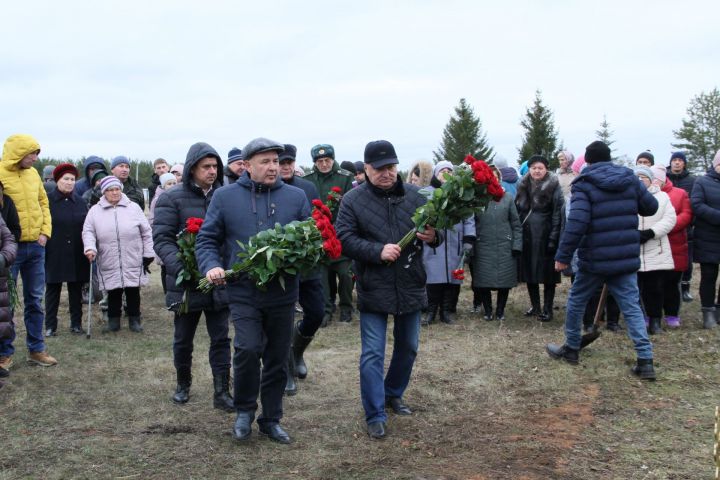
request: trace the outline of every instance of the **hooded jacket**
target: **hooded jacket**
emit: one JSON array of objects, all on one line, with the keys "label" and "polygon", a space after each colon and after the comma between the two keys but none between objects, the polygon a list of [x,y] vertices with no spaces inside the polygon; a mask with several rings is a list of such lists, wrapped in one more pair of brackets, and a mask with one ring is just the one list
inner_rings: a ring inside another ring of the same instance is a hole
[{"label": "hooded jacket", "polygon": [[[233,184],[221,188],[214,193],[208,207],[204,222],[196,240],[196,256],[200,272],[204,275],[213,268],[220,267],[230,269],[238,260],[237,255],[240,250],[238,242],[247,243],[248,239],[262,231],[272,228],[277,224],[284,225],[296,220],[305,220],[311,215],[310,205],[303,190],[286,184],[278,176],[274,184],[269,186],[254,182],[246,172]],[[237,280],[226,285],[229,302],[249,304],[259,308],[276,305],[292,304],[296,301],[298,293],[298,277],[293,275],[284,275],[284,290],[277,278],[267,284],[264,290],[258,289],[247,274],[241,274]]]},{"label": "hooded jacket", "polygon": [[688,226],[692,224],[693,215],[688,194],[682,189],[674,187],[672,182],[668,178],[661,190],[668,195],[676,213],[677,220],[675,226],[668,235],[674,263],[674,270],[682,272],[686,270],[688,265],[688,236],[687,232]]},{"label": "hooded jacket", "polygon": [[433,165],[429,162],[423,161],[419,161],[410,168],[408,175],[408,184],[409,182],[409,178],[417,167],[420,173],[419,178],[420,182],[417,186],[421,188],[429,186],[431,179],[433,175]]},{"label": "hooded jacket", "polygon": [[91,190],[93,186],[91,177],[89,173],[90,168],[94,165],[102,170],[107,171],[106,166],[102,159],[96,156],[89,156],[83,160],[83,178],[78,180],[75,186],[75,192],[82,197],[86,191]]},{"label": "hooded jacket", "polygon": [[0,180],[5,188],[4,193],[12,198],[20,220],[21,232],[20,242],[36,242],[41,234],[50,237],[52,232],[52,228],[48,197],[39,174],[35,168],[20,168],[19,163],[25,156],[40,149],[39,143],[30,135],[19,134],[10,136],[5,143],[2,158],[0,162]]},{"label": "hooded jacket", "polygon": [[631,169],[608,162],[598,162],[587,166],[579,176],[572,182],[571,210],[554,260],[569,265],[576,249],[578,252],[578,269],[584,271],[600,275],[616,275],[636,272],[640,267],[640,235],[638,229],[638,215],[647,216],[655,214],[658,209],[658,202],[636,177]]},{"label": "hooded jacket", "polygon": [[[173,187],[166,191],[158,190],[152,226],[154,249],[166,268],[166,306],[173,310],[178,310],[186,287],[196,287],[188,285],[176,285],[177,274],[183,267],[178,255],[177,235],[184,229],[188,218],[205,218],[211,200],[216,191],[222,186],[222,159],[215,149],[206,143],[201,142],[193,145],[188,152],[181,184]],[[195,288],[189,288],[188,311],[217,310],[227,307],[227,297],[225,289],[216,287],[210,294],[203,294]],[[200,160],[209,156],[216,157],[218,164],[218,176],[207,194],[193,182],[192,169]]]}]

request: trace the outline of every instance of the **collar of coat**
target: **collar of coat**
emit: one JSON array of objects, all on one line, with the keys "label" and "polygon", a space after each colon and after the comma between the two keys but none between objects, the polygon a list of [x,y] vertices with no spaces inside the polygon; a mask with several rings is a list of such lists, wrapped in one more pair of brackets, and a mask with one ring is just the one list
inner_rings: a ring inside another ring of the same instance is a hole
[{"label": "collar of coat", "polygon": [[379,196],[384,197],[394,196],[401,197],[405,195],[405,190],[404,185],[402,179],[398,176],[396,183],[389,189],[385,190],[378,187],[371,183],[369,179],[364,182],[373,193]]},{"label": "collar of coat", "polygon": [[560,186],[556,175],[548,172],[544,178],[538,181],[534,181],[529,173],[524,176],[519,185],[517,191],[516,202],[517,208],[524,211],[535,210],[542,210],[548,205],[552,203],[555,190]]}]

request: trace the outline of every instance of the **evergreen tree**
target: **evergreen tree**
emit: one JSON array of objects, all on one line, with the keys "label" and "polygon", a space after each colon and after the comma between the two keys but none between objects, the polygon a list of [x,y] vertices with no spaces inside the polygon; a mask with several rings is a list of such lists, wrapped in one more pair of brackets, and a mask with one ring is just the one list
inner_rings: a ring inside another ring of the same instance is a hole
[{"label": "evergreen tree", "polygon": [[671,144],[673,147],[684,150],[690,166],[708,169],[715,154],[720,148],[720,91],[715,88],[706,94],[702,92],[691,100],[690,105],[687,109],[688,119],[683,119],[681,128],[672,132],[680,142]]},{"label": "evergreen tree", "polygon": [[521,164],[533,155],[537,154],[545,156],[549,162],[551,170],[557,168],[559,163],[557,159],[557,149],[558,135],[555,129],[553,115],[552,111],[543,104],[540,90],[537,90],[533,106],[527,109],[525,117],[521,120],[520,124],[525,131],[523,135],[522,146],[518,149],[519,155],[519,163]]},{"label": "evergreen tree", "polygon": [[488,144],[486,136],[482,131],[482,126],[479,118],[475,114],[471,106],[467,104],[465,99],[461,98],[459,104],[455,109],[455,115],[451,117],[444,130],[442,141],[437,151],[432,152],[436,163],[445,159],[456,165],[461,164],[466,155],[470,154],[479,159],[490,160],[494,155],[493,149]]},{"label": "evergreen tree", "polygon": [[[601,141],[605,143],[610,149],[612,154],[616,149],[612,148],[612,146],[615,142],[612,138],[614,132],[610,130],[610,126],[607,120],[606,115],[603,115],[603,120],[600,124],[600,129],[596,131],[596,138]],[[614,161],[617,157],[612,156]]]}]

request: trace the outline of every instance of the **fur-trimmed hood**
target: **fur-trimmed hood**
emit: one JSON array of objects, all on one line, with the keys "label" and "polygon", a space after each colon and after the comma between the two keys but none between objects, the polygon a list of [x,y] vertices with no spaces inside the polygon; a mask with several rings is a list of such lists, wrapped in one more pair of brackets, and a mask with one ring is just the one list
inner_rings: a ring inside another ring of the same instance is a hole
[{"label": "fur-trimmed hood", "polygon": [[408,173],[407,183],[409,183],[412,172],[417,168],[420,172],[419,179],[420,177],[420,182],[419,187],[426,187],[430,185],[430,182],[433,175],[433,164],[426,161],[420,160],[413,164]]}]

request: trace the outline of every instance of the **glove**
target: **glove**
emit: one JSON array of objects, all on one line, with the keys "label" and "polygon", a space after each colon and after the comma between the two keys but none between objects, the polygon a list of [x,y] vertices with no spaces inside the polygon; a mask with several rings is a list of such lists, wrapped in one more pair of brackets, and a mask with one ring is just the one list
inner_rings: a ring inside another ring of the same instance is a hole
[{"label": "glove", "polygon": [[640,243],[642,244],[646,243],[649,239],[654,238],[654,231],[651,229],[646,229],[644,230],[640,230]]},{"label": "glove", "polygon": [[151,257],[144,257],[143,260],[143,270],[146,274],[150,274],[151,272],[149,267],[155,259]]},{"label": "glove", "polygon": [[522,251],[520,250],[512,250],[512,257],[517,258],[518,258],[522,255]]}]

